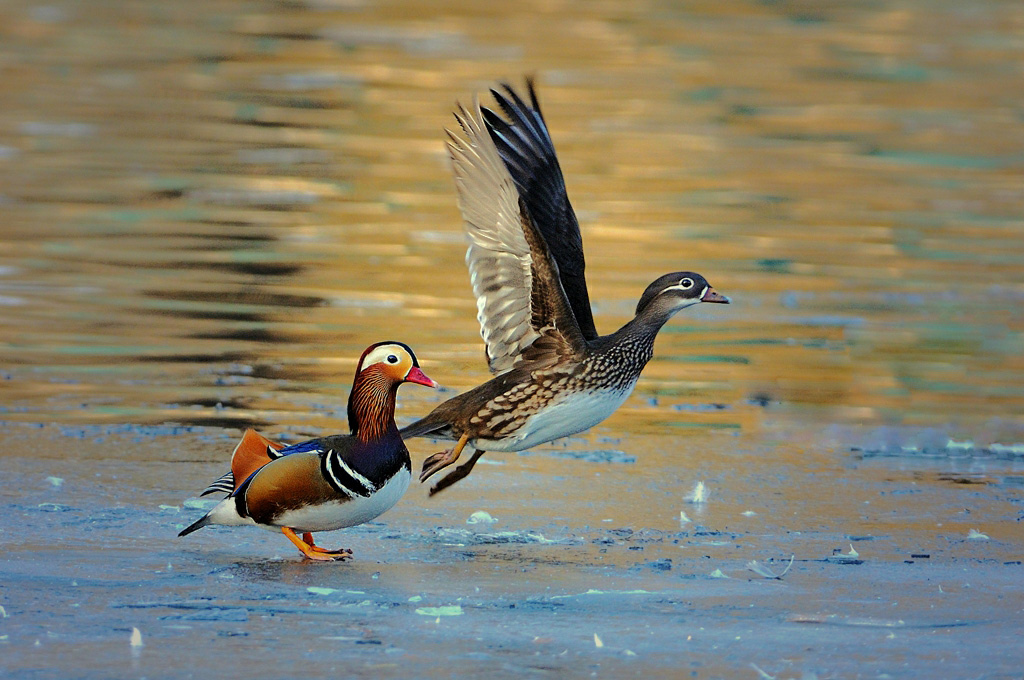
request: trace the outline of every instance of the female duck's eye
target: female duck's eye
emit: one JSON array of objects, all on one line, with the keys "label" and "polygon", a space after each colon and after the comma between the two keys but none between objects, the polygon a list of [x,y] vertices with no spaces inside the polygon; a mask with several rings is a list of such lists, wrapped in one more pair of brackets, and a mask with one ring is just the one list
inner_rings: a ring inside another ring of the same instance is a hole
[{"label": "female duck's eye", "polygon": [[393,354],[391,354],[386,359],[389,364],[397,364],[399,360],[397,356]]},{"label": "female duck's eye", "polygon": [[681,288],[685,289],[689,289],[693,287],[694,283],[693,279],[687,277],[682,279],[679,284]]}]

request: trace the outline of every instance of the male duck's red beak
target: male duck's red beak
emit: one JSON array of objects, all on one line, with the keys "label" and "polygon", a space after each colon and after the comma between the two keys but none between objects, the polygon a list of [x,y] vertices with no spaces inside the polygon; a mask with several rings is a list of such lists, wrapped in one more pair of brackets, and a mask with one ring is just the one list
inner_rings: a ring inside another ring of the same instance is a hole
[{"label": "male duck's red beak", "polygon": [[419,367],[413,366],[406,376],[404,381],[423,385],[433,388],[437,388],[438,384],[424,373],[422,371]]}]

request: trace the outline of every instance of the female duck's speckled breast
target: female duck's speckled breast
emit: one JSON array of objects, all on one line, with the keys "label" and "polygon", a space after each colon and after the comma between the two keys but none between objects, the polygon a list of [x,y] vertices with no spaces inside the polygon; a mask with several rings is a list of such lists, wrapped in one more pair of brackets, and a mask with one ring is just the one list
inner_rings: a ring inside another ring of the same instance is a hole
[{"label": "female duck's speckled breast", "polygon": [[636,378],[626,386],[608,389],[562,392],[544,408],[529,416],[522,425],[515,430],[515,435],[497,440],[477,439],[470,442],[476,448],[491,451],[504,452],[521,451],[552,440],[582,432],[608,418],[630,395],[636,383]]}]

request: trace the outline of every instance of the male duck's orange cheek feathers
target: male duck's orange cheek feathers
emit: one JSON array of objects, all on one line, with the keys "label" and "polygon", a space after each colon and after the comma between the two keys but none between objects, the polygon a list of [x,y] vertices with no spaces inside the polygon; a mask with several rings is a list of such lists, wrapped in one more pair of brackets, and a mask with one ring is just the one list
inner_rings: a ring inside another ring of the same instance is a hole
[{"label": "male duck's orange cheek feathers", "polygon": [[243,483],[256,471],[273,460],[268,449],[275,451],[282,449],[280,445],[259,434],[254,429],[247,429],[239,443],[232,454],[231,461],[231,469],[234,481],[235,490]]}]

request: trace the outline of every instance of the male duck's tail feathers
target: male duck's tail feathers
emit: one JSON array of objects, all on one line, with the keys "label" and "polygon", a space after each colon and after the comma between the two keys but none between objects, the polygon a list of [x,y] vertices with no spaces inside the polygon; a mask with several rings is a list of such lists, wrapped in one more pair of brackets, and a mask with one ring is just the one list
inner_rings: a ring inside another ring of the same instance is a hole
[{"label": "male duck's tail feathers", "polygon": [[177,536],[181,537],[187,535],[211,523],[209,515],[207,514],[180,532]]},{"label": "male duck's tail feathers", "polygon": [[233,472],[229,471],[209,485],[199,496],[204,496],[215,493],[219,493],[229,494],[233,492],[235,488]]}]

